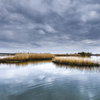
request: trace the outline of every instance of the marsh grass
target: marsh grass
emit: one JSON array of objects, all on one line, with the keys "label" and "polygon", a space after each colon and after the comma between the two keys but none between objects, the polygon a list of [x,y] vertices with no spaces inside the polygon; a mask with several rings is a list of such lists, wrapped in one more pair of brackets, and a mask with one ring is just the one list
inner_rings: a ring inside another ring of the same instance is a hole
[{"label": "marsh grass", "polygon": [[20,54],[16,54],[15,56],[11,57],[2,58],[0,59],[0,63],[3,63],[10,62],[8,63],[12,62],[10,63],[15,62],[23,62],[28,61],[41,60],[50,60],[55,57],[54,56],[53,54],[45,53],[41,54],[43,53],[38,54],[36,53],[22,53]]},{"label": "marsh grass", "polygon": [[83,58],[76,58],[78,59],[72,58],[56,58],[51,61],[57,64],[65,65],[78,66],[85,66],[89,67],[92,66],[90,67],[95,66],[100,66],[100,64],[97,62]]}]

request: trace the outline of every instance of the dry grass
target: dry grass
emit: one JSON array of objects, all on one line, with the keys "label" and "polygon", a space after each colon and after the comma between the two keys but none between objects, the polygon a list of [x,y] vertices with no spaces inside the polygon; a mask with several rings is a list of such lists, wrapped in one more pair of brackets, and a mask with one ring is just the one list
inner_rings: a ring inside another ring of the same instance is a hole
[{"label": "dry grass", "polygon": [[56,58],[52,60],[54,61],[53,62],[57,64],[65,65],[78,66],[89,66],[87,67],[94,66],[99,66],[100,64],[97,62],[95,62],[91,60],[87,60],[83,58],[77,58],[79,59],[71,58]]},{"label": "dry grass", "polygon": [[26,61],[39,60],[50,60],[55,57],[54,56],[53,54],[45,53],[41,54],[40,52],[40,54],[34,53],[28,53],[30,54],[26,53],[22,53],[20,54],[16,54],[16,55],[12,57],[2,58],[0,59],[0,63],[11,62],[22,62]]},{"label": "dry grass", "polygon": [[79,54],[53,54],[56,56],[82,56]]}]

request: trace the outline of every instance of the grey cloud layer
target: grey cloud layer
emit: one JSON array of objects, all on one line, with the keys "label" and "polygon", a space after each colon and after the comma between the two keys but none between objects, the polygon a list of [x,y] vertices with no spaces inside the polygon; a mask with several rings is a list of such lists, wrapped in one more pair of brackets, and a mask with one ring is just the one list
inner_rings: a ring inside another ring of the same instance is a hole
[{"label": "grey cloud layer", "polygon": [[75,51],[85,50],[90,51],[89,48],[91,49],[92,47],[99,48],[100,29],[100,1],[98,0],[0,0],[0,48],[1,46],[0,52],[2,52],[2,49],[14,49],[17,51],[25,51],[23,50],[37,52],[41,51],[45,52],[54,51],[58,50],[58,52],[63,52],[67,52],[67,50],[73,52],[72,48],[75,48]]}]

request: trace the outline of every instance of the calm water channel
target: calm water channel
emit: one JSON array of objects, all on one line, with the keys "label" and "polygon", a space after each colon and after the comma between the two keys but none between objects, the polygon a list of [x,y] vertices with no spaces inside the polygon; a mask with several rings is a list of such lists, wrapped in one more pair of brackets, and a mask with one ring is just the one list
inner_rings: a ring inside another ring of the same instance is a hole
[{"label": "calm water channel", "polygon": [[[98,67],[94,67],[90,68],[86,67],[81,67],[61,66],[54,64],[50,61],[38,61],[36,62],[31,62],[12,64],[0,64],[0,100],[100,100],[100,68]],[[100,61],[100,58],[98,57],[92,57],[92,59],[96,59],[96,60]]]}]

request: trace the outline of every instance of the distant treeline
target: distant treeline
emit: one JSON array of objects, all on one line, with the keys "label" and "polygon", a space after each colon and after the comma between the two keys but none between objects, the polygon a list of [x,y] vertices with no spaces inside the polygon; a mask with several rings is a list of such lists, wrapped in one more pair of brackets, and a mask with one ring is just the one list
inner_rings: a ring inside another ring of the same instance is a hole
[{"label": "distant treeline", "polygon": [[95,56],[100,56],[100,54],[95,54]]},{"label": "distant treeline", "polygon": [[100,56],[100,54],[93,54],[89,52],[80,52],[77,54],[80,54],[82,56]]},{"label": "distant treeline", "polygon": [[87,52],[81,52],[77,53],[84,57],[87,56],[87,57],[91,56],[91,53]]},{"label": "distant treeline", "polygon": [[91,56],[91,53],[87,52],[79,52],[77,53],[71,54],[65,53],[67,54],[53,54],[56,56],[84,56],[82,57],[89,56],[87,57]]},{"label": "distant treeline", "polygon": [[[79,53],[75,53],[71,54],[73,53],[67,54],[69,53],[63,54],[53,54],[56,56],[84,56],[82,57],[88,56],[86,57],[93,56],[100,56],[100,54],[93,54],[90,52],[77,52]],[[0,53],[0,56],[13,56],[17,54],[24,54],[22,53]],[[30,52],[26,53],[29,54],[29,53]]]},{"label": "distant treeline", "polygon": [[15,55],[17,53],[0,53],[0,56],[4,56]]},{"label": "distant treeline", "polygon": [[69,54],[65,53],[67,54],[53,54],[56,56],[79,56],[81,55],[76,53],[74,54]]}]

